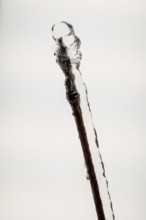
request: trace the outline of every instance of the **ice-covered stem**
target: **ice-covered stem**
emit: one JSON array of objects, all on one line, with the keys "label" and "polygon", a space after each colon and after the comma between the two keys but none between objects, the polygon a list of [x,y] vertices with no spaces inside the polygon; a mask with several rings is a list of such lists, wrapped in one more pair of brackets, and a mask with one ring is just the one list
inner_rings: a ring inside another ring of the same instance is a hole
[{"label": "ice-covered stem", "polygon": [[90,181],[92,191],[95,205],[97,214],[98,220],[111,220],[115,219],[113,211],[111,199],[108,188],[108,183],[105,174],[104,166],[99,149],[96,131],[93,125],[90,108],[87,95],[87,90],[85,84],[83,83],[81,75],[79,71],[80,61],[82,56],[79,50],[80,46],[80,40],[75,34],[72,26],[65,22],[60,22],[52,27],[53,37],[56,42],[57,46],[55,54],[57,63],[59,64],[66,77],[65,83],[66,91],[66,95],[67,99],[71,106],[76,123],[82,148],[87,170],[87,177]]}]

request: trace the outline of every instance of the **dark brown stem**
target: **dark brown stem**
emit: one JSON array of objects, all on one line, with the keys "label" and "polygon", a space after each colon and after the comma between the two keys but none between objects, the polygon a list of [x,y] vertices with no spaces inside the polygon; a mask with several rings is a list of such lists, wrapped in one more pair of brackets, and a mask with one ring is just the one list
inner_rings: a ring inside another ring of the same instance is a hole
[{"label": "dark brown stem", "polygon": [[89,177],[92,191],[95,205],[98,218],[98,220],[106,220],[100,195],[99,188],[95,172],[94,167],[92,160],[91,154],[88,141],[83,119],[82,115],[82,111],[80,105],[80,97],[73,81],[68,79],[66,82],[67,98],[71,106],[73,113],[74,119],[75,117],[76,124],[78,131],[80,140],[82,147],[84,157],[87,169],[87,173]]}]

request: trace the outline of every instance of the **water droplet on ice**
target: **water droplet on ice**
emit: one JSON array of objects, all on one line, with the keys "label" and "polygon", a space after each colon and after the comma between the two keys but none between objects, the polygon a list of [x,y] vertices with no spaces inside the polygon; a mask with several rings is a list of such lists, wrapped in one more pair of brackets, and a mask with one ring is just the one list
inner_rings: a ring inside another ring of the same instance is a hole
[{"label": "water droplet on ice", "polygon": [[90,177],[87,171],[86,178],[88,180],[90,180]]}]

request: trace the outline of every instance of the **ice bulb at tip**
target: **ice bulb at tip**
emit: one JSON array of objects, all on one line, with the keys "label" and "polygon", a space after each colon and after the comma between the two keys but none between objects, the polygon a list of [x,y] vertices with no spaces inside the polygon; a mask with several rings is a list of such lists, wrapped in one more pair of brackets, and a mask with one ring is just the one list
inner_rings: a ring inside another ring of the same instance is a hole
[{"label": "ice bulb at tip", "polygon": [[63,37],[71,35],[74,31],[73,32],[73,28],[69,23],[65,22],[60,22],[55,24],[54,24],[52,28],[53,36],[55,40],[57,40]]},{"label": "ice bulb at tip", "polygon": [[79,67],[82,56],[81,52],[79,50],[81,43],[80,39],[76,36],[73,28],[70,24],[64,21],[53,25],[52,30],[53,33],[52,34],[54,39],[56,43],[56,48],[54,56],[55,55],[57,59],[58,64],[59,62],[61,66],[65,65],[63,63],[67,61],[65,60],[70,60],[70,64],[73,65],[75,65]]}]

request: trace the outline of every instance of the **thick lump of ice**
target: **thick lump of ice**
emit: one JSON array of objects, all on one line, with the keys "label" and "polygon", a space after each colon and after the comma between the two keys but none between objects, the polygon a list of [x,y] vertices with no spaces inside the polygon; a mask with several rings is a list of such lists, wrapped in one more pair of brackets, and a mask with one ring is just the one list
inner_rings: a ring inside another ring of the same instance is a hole
[{"label": "thick lump of ice", "polygon": [[70,64],[72,65],[76,64],[79,65],[81,60],[82,56],[81,52],[79,50],[81,43],[80,39],[75,35],[73,27],[69,23],[65,22],[61,22],[56,24],[52,26],[53,37],[56,42],[56,49],[55,54],[58,61],[58,57],[61,57],[61,60],[65,61],[64,60],[63,58],[70,60]]}]

